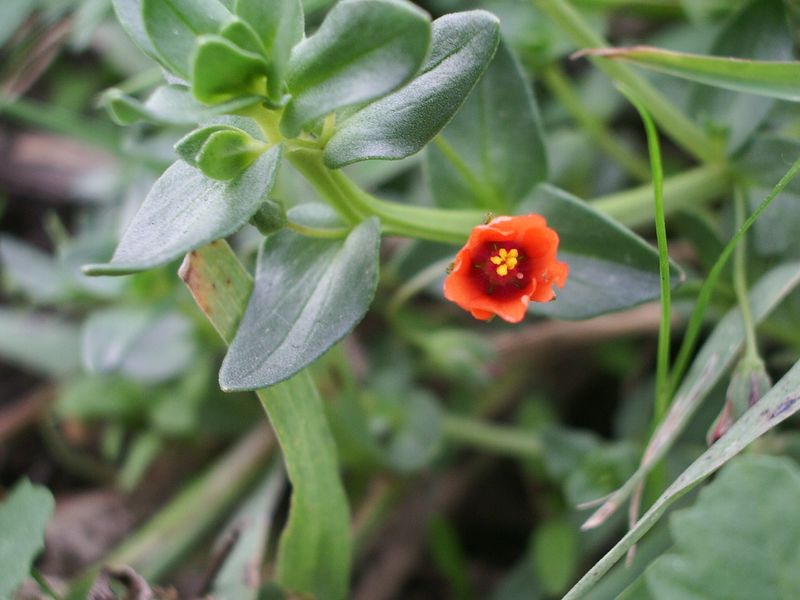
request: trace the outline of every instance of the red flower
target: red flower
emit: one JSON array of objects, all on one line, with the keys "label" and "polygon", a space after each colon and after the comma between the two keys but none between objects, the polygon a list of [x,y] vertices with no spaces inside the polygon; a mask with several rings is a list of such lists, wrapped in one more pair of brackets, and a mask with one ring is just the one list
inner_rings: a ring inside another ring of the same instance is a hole
[{"label": "red flower", "polygon": [[444,283],[444,297],[471,313],[476,319],[487,320],[496,315],[509,322],[519,322],[524,318],[529,301],[546,302],[554,298],[553,284],[563,287],[568,274],[568,265],[556,260],[559,238],[555,231],[547,226],[545,219],[539,215],[497,217],[487,224],[475,227],[464,247],[459,251],[451,271]]}]

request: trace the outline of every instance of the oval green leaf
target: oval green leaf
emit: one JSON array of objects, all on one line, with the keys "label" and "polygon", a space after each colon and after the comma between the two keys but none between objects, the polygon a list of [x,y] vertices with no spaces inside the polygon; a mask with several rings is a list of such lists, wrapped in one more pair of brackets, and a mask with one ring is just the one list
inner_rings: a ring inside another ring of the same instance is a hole
[{"label": "oval green leaf", "polygon": [[445,126],[463,103],[494,55],[499,39],[499,24],[497,18],[485,11],[470,11],[443,16],[434,22],[431,53],[420,74],[410,83],[398,91],[361,109],[340,125],[326,146],[325,163],[333,168],[368,159],[399,159],[418,152]]},{"label": "oval green leaf", "polygon": [[219,32],[220,36],[226,39],[238,47],[251,53],[257,54],[261,57],[265,58],[266,53],[260,38],[251,25],[237,16],[233,16]]},{"label": "oval green leaf", "polygon": [[149,269],[169,262],[198,247],[234,233],[250,219],[267,197],[273,185],[282,147],[276,146],[263,154],[242,175],[230,181],[219,181],[208,178],[200,171],[181,161],[174,163],[156,182],[122,238],[110,262],[84,266],[84,273],[92,275],[121,275]]},{"label": "oval green leaf", "polygon": [[220,374],[220,386],[227,391],[256,389],[273,385],[290,377],[315,360],[350,331],[365,315],[377,287],[380,232],[378,220],[373,218],[357,226],[345,240],[308,239],[289,231],[281,231],[266,239],[256,269],[255,287],[240,327],[223,362]]},{"label": "oval green leaf", "polygon": [[[336,447],[327,422],[325,408],[310,373],[306,370],[269,390],[259,390],[257,394],[268,415],[281,447],[281,452],[292,487],[292,498],[288,518],[280,538],[275,569],[275,579],[285,588],[314,598],[346,598],[353,550],[353,544],[349,530],[350,516],[346,495],[339,474],[340,470]],[[217,242],[188,255],[181,270],[181,275],[200,308],[224,340],[229,343],[245,310],[246,298],[252,287],[252,279],[225,242]]]},{"label": "oval green leaf", "polygon": [[453,208],[483,208],[506,214],[539,183],[547,178],[547,160],[537,107],[529,86],[519,64],[508,46],[501,41],[493,60],[464,105],[427,152],[429,184],[438,205]]},{"label": "oval green leaf", "polygon": [[317,32],[296,46],[289,61],[287,82],[292,98],[285,110],[281,123],[282,132],[289,137],[296,137],[304,126],[335,110],[376,99],[392,91],[413,77],[425,60],[430,45],[431,27],[427,13],[405,0],[343,0],[331,9]]}]

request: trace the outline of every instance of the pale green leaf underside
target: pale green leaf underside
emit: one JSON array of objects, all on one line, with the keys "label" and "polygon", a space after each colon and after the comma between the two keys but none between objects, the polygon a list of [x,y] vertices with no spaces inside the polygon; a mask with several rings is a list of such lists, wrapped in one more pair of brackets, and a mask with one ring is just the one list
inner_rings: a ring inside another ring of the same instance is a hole
[{"label": "pale green leaf underside", "polygon": [[701,492],[694,506],[676,513],[671,517],[670,528],[675,545],[673,550],[657,559],[644,574],[652,600],[752,600],[756,598],[800,598],[800,525],[800,470],[794,462],[785,457],[752,455],[738,458],[723,470],[717,479]]},{"label": "pale green leaf underside", "polygon": [[157,58],[157,52],[153,46],[148,36],[146,31],[142,13],[142,0],[112,0],[113,7],[117,17],[123,28],[139,47],[144,52],[152,58]]},{"label": "pale green leaf underside", "polygon": [[114,121],[122,125],[128,125],[140,121],[146,121],[158,124],[171,125],[194,125],[224,114],[231,114],[253,105],[262,100],[259,96],[246,95],[223,103],[208,105],[201,103],[191,95],[189,88],[173,84],[158,87],[144,103],[116,88],[108,89],[102,96],[102,102]]}]

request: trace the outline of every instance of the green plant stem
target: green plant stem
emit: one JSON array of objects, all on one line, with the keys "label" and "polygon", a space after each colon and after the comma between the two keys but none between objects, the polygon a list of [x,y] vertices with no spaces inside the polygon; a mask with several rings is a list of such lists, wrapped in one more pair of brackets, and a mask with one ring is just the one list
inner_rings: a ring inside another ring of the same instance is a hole
[{"label": "green plant stem", "polygon": [[[270,143],[286,143],[285,155],[318,192],[350,225],[372,216],[378,216],[381,220],[384,234],[401,236],[459,245],[465,240],[472,228],[485,220],[486,212],[478,210],[450,210],[383,201],[368,193],[351,180],[341,170],[331,170],[324,164],[322,151],[309,140],[283,140],[277,126],[277,114],[260,107],[249,110],[246,115],[256,120]],[[665,210],[667,214],[687,205],[697,205],[711,201],[729,189],[729,172],[721,163],[697,168],[689,172],[671,177],[664,182]],[[650,185],[593,200],[594,207],[628,226],[644,225],[652,220],[653,211]]]},{"label": "green plant stem", "polygon": [[[758,349],[754,323],[748,295],[746,268],[747,256],[747,240],[745,235],[735,249],[733,267],[733,283],[744,326],[745,340],[745,359],[755,362],[761,362]],[[743,227],[746,211],[746,203],[744,190],[739,185],[734,188],[734,205],[736,228]]]},{"label": "green plant stem", "polygon": [[612,11],[623,10],[628,12],[632,12],[654,18],[672,18],[685,16],[685,12],[681,0],[574,0],[574,4],[583,8],[590,10],[601,11]]},{"label": "green plant stem", "polygon": [[475,225],[483,222],[486,212],[471,210],[450,210],[408,205],[381,200],[364,191],[341,171],[330,171],[330,175],[354,207],[362,214],[378,216],[381,220],[385,233],[389,235],[398,235],[436,241],[460,244]]},{"label": "green plant stem", "polygon": [[[450,210],[402,204],[381,200],[364,191],[340,171],[330,171],[324,164],[318,151],[305,149],[292,151],[289,156],[302,155],[303,173],[315,187],[335,207],[342,204],[342,209],[364,217],[374,215],[380,217],[384,233],[453,244],[462,244],[474,226],[484,221],[487,213],[477,210]],[[712,201],[727,191],[730,185],[730,175],[723,165],[708,165],[664,180],[665,214],[669,214],[687,205],[698,205]],[[633,227],[651,223],[653,217],[652,186],[647,185],[593,200],[593,207],[626,225]]]},{"label": "green plant stem", "polygon": [[[591,61],[617,83],[623,84],[634,92],[661,127],[666,132],[681,146],[697,158],[705,162],[717,162],[722,160],[723,148],[706,136],[702,130],[678,110],[651,84],[626,65],[608,59],[590,57]],[[595,48],[608,47],[607,41],[593,31],[577,10],[565,0],[533,0],[540,9],[549,15],[568,36],[581,48]]]},{"label": "green plant stem", "polygon": [[290,221],[288,221],[286,225],[287,228],[301,235],[314,238],[327,239],[341,239],[346,237],[350,229],[344,228],[319,228],[306,226]]},{"label": "green plant stem", "polygon": [[506,426],[498,425],[463,416],[452,414],[446,414],[443,418],[443,435],[452,442],[467,444],[495,453],[528,459],[540,459],[543,452],[543,447],[540,439],[533,433]]},{"label": "green plant stem", "polygon": [[[699,167],[665,179],[663,184],[665,217],[686,207],[696,207],[710,202],[729,192],[731,184],[731,175],[728,168],[721,164],[714,164]],[[648,184],[631,189],[597,198],[590,201],[593,207],[601,212],[630,227],[644,226],[653,222],[655,214],[652,199],[652,185]]]},{"label": "green plant stem", "polygon": [[800,157],[794,163],[783,177],[751,215],[746,220],[723,249],[720,255],[707,276],[696,301],[685,335],[673,367],[670,382],[670,395],[674,394],[688,365],[698,337],[707,305],[721,273],[733,251],[746,233],[755,222],[800,171]]},{"label": "green plant stem", "polygon": [[369,215],[355,209],[351,199],[334,178],[334,173],[324,165],[321,152],[311,149],[298,148],[287,151],[287,156],[292,164],[314,187],[317,191],[337,212],[345,221],[352,224],[356,223]]},{"label": "green plant stem", "polygon": [[659,267],[661,314],[658,342],[655,395],[654,423],[660,423],[665,415],[670,401],[669,388],[669,377],[671,310],[671,295],[670,266],[665,218],[663,188],[663,172],[658,133],[649,113],[636,96],[627,89],[622,89],[623,93],[639,112],[645,128],[652,171],[656,237],[659,257]]},{"label": "green plant stem", "polygon": [[632,176],[641,181],[650,181],[650,172],[647,163],[634,154],[616,139],[603,121],[588,110],[584,105],[568,79],[557,63],[551,63],[541,73],[541,77],[548,89],[587,134],[607,155],[613,159]]}]

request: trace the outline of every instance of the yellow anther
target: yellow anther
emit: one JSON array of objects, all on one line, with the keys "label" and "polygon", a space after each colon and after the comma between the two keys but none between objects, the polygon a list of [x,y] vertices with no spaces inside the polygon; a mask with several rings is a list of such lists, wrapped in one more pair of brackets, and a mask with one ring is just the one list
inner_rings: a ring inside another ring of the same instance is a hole
[{"label": "yellow anther", "polygon": [[505,248],[501,248],[497,255],[490,257],[490,261],[496,266],[497,264],[496,273],[501,276],[506,276],[510,270],[514,269],[518,262],[519,253],[517,249],[506,250]]}]

